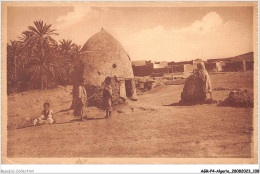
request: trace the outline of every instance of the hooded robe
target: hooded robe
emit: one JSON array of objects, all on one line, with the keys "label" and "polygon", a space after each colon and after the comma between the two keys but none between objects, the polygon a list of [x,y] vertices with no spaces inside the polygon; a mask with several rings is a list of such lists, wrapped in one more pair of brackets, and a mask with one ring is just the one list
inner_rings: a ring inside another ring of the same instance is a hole
[{"label": "hooded robe", "polygon": [[182,94],[181,95],[181,103],[189,104],[193,104],[202,103],[206,100],[207,96],[207,92],[208,93],[212,92],[211,82],[208,73],[205,68],[205,64],[202,62],[198,64],[198,69],[195,74],[192,75],[188,77],[185,83]]}]

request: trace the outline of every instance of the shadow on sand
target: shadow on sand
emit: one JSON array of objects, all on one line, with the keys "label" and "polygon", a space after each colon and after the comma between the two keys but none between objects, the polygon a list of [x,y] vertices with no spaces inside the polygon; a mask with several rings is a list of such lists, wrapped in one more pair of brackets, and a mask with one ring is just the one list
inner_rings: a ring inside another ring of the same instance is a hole
[{"label": "shadow on sand", "polygon": [[[52,125],[58,124],[56,125],[62,124],[66,124],[78,122],[82,122],[82,120],[80,118],[76,118],[78,119],[74,119],[66,122],[58,122],[57,124],[57,122],[54,124]],[[98,120],[107,119],[105,118],[90,118],[84,117],[83,121],[89,120]],[[21,126],[14,129],[22,129],[31,127],[35,127],[34,126],[33,124],[29,124],[31,125]],[[38,127],[39,126],[50,125],[48,124],[43,124],[41,125],[36,126]]]},{"label": "shadow on sand", "polygon": [[169,105],[162,105],[165,106],[192,106],[192,104],[184,103],[176,102],[178,103],[167,104]]},{"label": "shadow on sand", "polygon": [[57,113],[63,112],[67,112],[73,109],[68,108],[70,109],[66,109],[58,111]]},{"label": "shadow on sand", "polygon": [[20,126],[14,129],[21,129],[30,127],[34,127],[34,125],[28,125],[24,126]]},{"label": "shadow on sand", "polygon": [[[83,120],[101,120],[106,118],[92,118],[84,117]],[[81,121],[79,122],[83,121],[79,118],[75,119],[69,121],[74,122]]]},{"label": "shadow on sand", "polygon": [[217,104],[219,107],[219,102],[216,100],[211,99],[207,99],[207,100],[200,102],[194,102],[196,103],[192,102],[178,102],[167,105],[162,105],[165,106],[192,106],[196,105],[211,104]]}]

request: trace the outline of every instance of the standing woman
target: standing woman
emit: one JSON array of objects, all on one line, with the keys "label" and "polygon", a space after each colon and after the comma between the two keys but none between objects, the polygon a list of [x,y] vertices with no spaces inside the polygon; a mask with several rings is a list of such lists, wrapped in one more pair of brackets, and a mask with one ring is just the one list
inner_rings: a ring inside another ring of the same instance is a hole
[{"label": "standing woman", "polygon": [[[205,67],[205,66],[204,62],[201,62],[197,64],[197,70],[196,74],[199,79],[198,88],[197,94],[199,95],[198,98],[200,99],[201,103],[205,102],[208,98],[212,99],[212,87],[210,78],[208,73]],[[210,97],[207,96],[210,95]]]},{"label": "standing woman", "polygon": [[106,77],[105,80],[105,84],[103,92],[103,101],[104,107],[106,111],[106,115],[105,118],[109,118],[110,117],[111,119],[112,107],[112,88],[111,84],[112,82],[110,77]]}]

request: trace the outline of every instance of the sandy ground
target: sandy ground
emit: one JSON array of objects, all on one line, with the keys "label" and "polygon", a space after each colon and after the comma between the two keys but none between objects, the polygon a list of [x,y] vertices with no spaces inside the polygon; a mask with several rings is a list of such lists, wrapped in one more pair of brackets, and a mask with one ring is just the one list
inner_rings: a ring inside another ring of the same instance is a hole
[{"label": "sandy ground", "polygon": [[[140,96],[137,102],[128,101],[126,105],[122,105],[114,110],[112,119],[103,119],[105,112],[93,107],[88,108],[87,114],[88,118],[83,122],[78,121],[68,109],[71,100],[68,88],[59,88],[53,93],[52,97],[59,96],[64,98],[64,102],[62,101],[58,102],[54,101],[53,108],[56,112],[57,124],[53,125],[47,125],[17,129],[10,127],[8,131],[8,157],[139,157],[196,158],[200,157],[243,158],[252,157],[253,145],[252,137],[253,129],[252,108],[243,108],[221,107],[215,104],[211,105],[179,106],[175,105],[179,101],[183,85],[163,85],[146,92]],[[214,90],[214,98],[218,100],[224,100],[228,95],[229,89],[242,88],[253,91],[253,71],[242,72],[219,74],[211,74],[214,89],[219,89],[226,88],[226,90]],[[13,110],[18,103],[19,97],[17,99],[14,94],[8,98],[8,125],[22,117],[22,112],[30,110],[29,106],[33,107],[33,105],[23,105],[23,110],[19,109],[20,117],[17,110]],[[41,107],[42,100],[37,102],[37,107]],[[31,92],[28,92],[25,96],[29,97]],[[37,108],[32,108],[36,112]],[[31,98],[35,97],[31,94]],[[15,115],[18,119],[14,119]]]}]

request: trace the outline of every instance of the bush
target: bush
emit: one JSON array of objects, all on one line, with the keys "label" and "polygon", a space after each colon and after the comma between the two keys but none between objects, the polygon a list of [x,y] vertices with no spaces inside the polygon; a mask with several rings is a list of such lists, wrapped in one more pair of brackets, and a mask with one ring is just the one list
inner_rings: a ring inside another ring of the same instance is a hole
[{"label": "bush", "polygon": [[228,98],[227,98],[219,105],[223,106],[240,107],[252,107],[254,106],[254,102],[253,93],[252,93],[247,90],[234,90],[230,92]]}]

